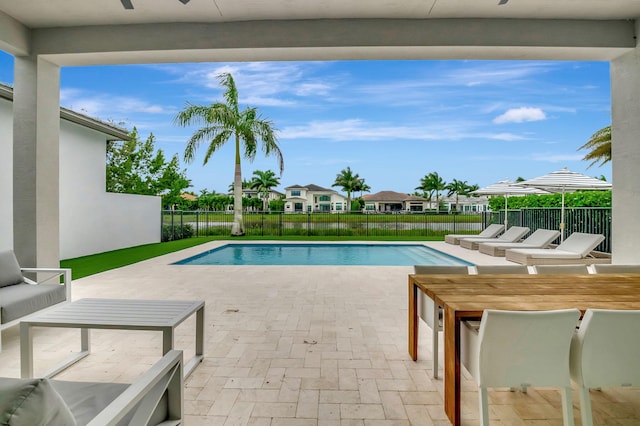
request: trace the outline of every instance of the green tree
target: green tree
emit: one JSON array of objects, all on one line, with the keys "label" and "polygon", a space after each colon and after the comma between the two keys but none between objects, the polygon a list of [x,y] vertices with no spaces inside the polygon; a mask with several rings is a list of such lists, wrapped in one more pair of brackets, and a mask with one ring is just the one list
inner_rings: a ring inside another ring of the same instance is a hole
[{"label": "green tree", "polygon": [[365,179],[363,178],[359,180],[359,181],[354,189],[354,192],[360,192],[360,197],[362,197],[364,191],[365,192],[369,192],[371,191],[371,187],[367,184],[365,183]]},{"label": "green tree", "polygon": [[243,149],[244,157],[251,162],[255,159],[258,146],[261,140],[263,153],[267,156],[274,156],[278,159],[280,174],[282,174],[284,167],[283,157],[277,142],[276,130],[272,122],[261,117],[256,108],[248,107],[240,111],[236,85],[230,72],[217,75],[220,85],[224,88],[223,97],[225,102],[216,102],[209,106],[196,105],[188,103],[184,110],[178,113],[174,120],[176,124],[183,127],[193,124],[204,126],[195,131],[187,143],[184,154],[185,161],[192,162],[199,146],[204,142],[208,142],[208,146],[204,156],[203,165],[205,165],[213,154],[229,140],[233,139],[235,143],[234,202],[234,220],[231,233],[232,237],[244,235],[242,212],[241,146]]},{"label": "green tree", "polygon": [[180,170],[179,158],[176,154],[167,162],[164,153],[161,149],[155,150],[155,137],[151,133],[145,142],[140,141],[137,129],[133,128],[128,141],[112,141],[107,144],[106,155],[106,190],[110,192],[148,195],[162,195],[165,206],[177,203],[181,193],[191,185],[186,176],[186,170]]},{"label": "green tree", "polygon": [[590,167],[596,164],[603,165],[610,161],[611,161],[611,126],[607,126],[594,133],[587,142],[580,147],[579,150],[589,150],[589,152],[584,156],[582,160],[591,162],[588,167]]},{"label": "green tree", "polygon": [[460,210],[459,209],[459,195],[468,195],[470,191],[470,186],[467,181],[461,181],[457,179],[453,179],[450,183],[447,184],[445,189],[448,191],[447,196],[455,195],[456,204],[456,211]]},{"label": "green tree", "polygon": [[279,185],[280,183],[279,179],[272,170],[263,171],[257,170],[253,172],[254,176],[252,180],[250,185],[251,189],[257,190],[261,197],[263,201],[263,211],[267,210],[269,205],[268,204],[269,196],[271,188]]},{"label": "green tree", "polygon": [[441,178],[437,172],[431,172],[423,177],[420,181],[420,185],[414,189],[423,191],[423,197],[428,199],[431,204],[434,193],[436,197],[436,202],[437,210],[439,207],[439,196],[440,192],[446,190],[447,186],[446,182]]},{"label": "green tree", "polygon": [[352,211],[351,210],[351,195],[354,191],[358,190],[360,183],[361,179],[358,174],[354,174],[349,167],[348,167],[337,174],[334,182],[331,187],[341,187],[341,189],[347,193],[347,204],[348,212]]}]

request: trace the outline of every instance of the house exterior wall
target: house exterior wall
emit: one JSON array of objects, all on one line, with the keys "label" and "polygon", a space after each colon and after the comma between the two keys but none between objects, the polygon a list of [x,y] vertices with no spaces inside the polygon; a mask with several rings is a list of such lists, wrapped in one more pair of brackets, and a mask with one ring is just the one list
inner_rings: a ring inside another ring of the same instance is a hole
[{"label": "house exterior wall", "polygon": [[[60,258],[64,259],[160,241],[160,224],[161,198],[157,197],[106,193],[105,149],[107,136],[101,132],[61,119],[60,133]],[[13,197],[13,157],[12,102],[0,97],[0,150],[3,154],[0,158],[0,195],[5,202],[0,204],[0,250],[13,249],[13,211],[11,201]]]},{"label": "house exterior wall", "polygon": [[[307,213],[311,212],[328,213],[338,213],[347,211],[346,197],[334,191],[314,191],[303,188],[294,187],[286,189],[285,213]],[[301,208],[296,209],[296,204],[301,205]],[[295,191],[299,191],[298,195]]]},{"label": "house exterior wall", "polygon": [[160,241],[160,223],[161,197],[109,193],[105,192],[106,182],[105,155],[105,136],[99,132],[62,120],[61,124],[60,169],[60,254],[62,259],[75,257]]}]

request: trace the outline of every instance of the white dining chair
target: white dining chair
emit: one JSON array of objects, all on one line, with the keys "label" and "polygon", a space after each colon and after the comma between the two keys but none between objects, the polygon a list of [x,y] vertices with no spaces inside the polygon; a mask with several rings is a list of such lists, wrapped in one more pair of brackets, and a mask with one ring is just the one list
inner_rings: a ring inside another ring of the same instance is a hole
[{"label": "white dining chair", "polygon": [[581,312],[576,309],[546,311],[513,311],[485,310],[478,330],[463,323],[460,331],[461,349],[460,359],[462,363],[476,380],[478,385],[481,425],[489,425],[488,400],[488,389],[498,387],[518,388],[523,387],[561,387],[564,425],[573,425],[573,418],[570,375],[569,370],[569,354],[571,342]]},{"label": "white dining chair", "polygon": [[612,273],[640,273],[640,265],[636,264],[595,264],[593,266],[595,273],[599,274]]},{"label": "white dining chair", "polygon": [[[433,373],[433,378],[438,379],[439,338],[439,334],[443,329],[443,314],[441,306],[436,308],[435,302],[420,290],[418,301],[418,315],[432,330]],[[415,265],[414,270],[415,274],[468,274],[468,267],[460,265]]]},{"label": "white dining chair", "polygon": [[538,274],[588,274],[589,272],[588,265],[584,264],[573,264],[571,265],[538,265],[534,266],[535,272]]},{"label": "white dining chair", "polygon": [[571,343],[570,364],[571,377],[579,387],[580,409],[583,426],[593,425],[589,388],[640,386],[640,340],[637,336],[640,325],[640,310],[614,310],[588,309],[584,315],[579,330],[575,334]]},{"label": "white dining chair", "polygon": [[528,274],[528,267],[525,265],[517,265],[476,265],[476,270],[477,274]]}]

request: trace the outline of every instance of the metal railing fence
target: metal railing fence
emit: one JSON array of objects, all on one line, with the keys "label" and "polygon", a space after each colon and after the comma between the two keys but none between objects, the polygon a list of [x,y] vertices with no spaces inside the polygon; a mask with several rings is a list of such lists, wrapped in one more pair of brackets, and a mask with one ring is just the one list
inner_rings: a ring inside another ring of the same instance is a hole
[{"label": "metal railing fence", "polygon": [[[427,213],[393,214],[331,213],[270,213],[252,212],[243,214],[245,236],[273,237],[291,236],[356,237],[442,237],[449,233],[475,234],[491,223],[504,223],[505,211],[476,214],[447,214]],[[233,221],[233,214],[228,212],[200,211],[167,211],[162,212],[162,241],[201,236],[229,235]],[[565,238],[574,232],[579,232],[603,234],[606,238],[595,250],[603,252],[611,253],[611,208],[565,208]],[[518,210],[508,210],[507,214],[509,226],[528,226],[532,232],[538,229],[559,229],[561,212],[560,208],[526,208]]]},{"label": "metal railing fence", "polygon": [[[602,252],[611,253],[611,236],[612,216],[611,207],[566,207],[565,212],[565,238],[575,232],[591,233],[605,235],[605,240],[594,250]],[[525,208],[518,210],[508,210],[507,215],[509,226],[525,226],[530,228],[530,234],[539,228],[546,229],[560,229],[561,215],[561,208]],[[503,223],[505,215],[505,211],[484,213],[483,227],[491,223]],[[553,244],[560,244],[559,237]]]}]

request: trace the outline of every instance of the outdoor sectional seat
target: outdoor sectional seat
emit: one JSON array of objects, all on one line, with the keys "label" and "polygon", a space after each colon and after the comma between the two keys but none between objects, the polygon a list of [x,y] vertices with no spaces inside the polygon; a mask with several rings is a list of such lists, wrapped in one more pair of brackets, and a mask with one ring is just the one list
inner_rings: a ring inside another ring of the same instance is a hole
[{"label": "outdoor sectional seat", "polygon": [[183,376],[182,351],[172,349],[132,384],[120,383],[104,383],[52,380],[45,378],[18,379],[0,377],[0,423],[4,425],[19,426],[48,425],[62,426],[89,425],[93,426],[116,425],[182,425],[183,409]]},{"label": "outdoor sectional seat", "polygon": [[505,249],[528,248],[537,248],[542,249],[546,248],[556,239],[560,236],[560,232],[556,230],[538,229],[521,242],[484,242],[479,244],[478,252],[494,256],[505,256]]},{"label": "outdoor sectional seat", "polygon": [[593,249],[599,245],[605,238],[603,235],[582,233],[574,232],[562,243],[554,249],[508,249],[504,252],[506,260],[527,265],[552,264],[582,264],[611,263],[611,257],[598,257],[591,253]]},{"label": "outdoor sectional seat", "polygon": [[467,234],[449,234],[445,236],[445,242],[451,244],[457,245],[460,244],[460,240],[464,238],[494,238],[504,231],[504,224],[491,224],[481,232],[477,235]]},{"label": "outdoor sectional seat", "polygon": [[468,249],[477,250],[480,243],[487,242],[515,242],[521,240],[531,229],[527,227],[523,227],[513,226],[496,238],[464,238],[460,240],[459,245],[464,248]]},{"label": "outdoor sectional seat", "polygon": [[[0,251],[0,351],[2,348],[1,331],[18,323],[21,318],[25,316],[63,302],[71,300],[71,270],[64,268],[21,268],[12,250]],[[24,272],[48,276],[47,283],[34,281],[24,276]],[[59,284],[60,275],[65,279]]]}]

